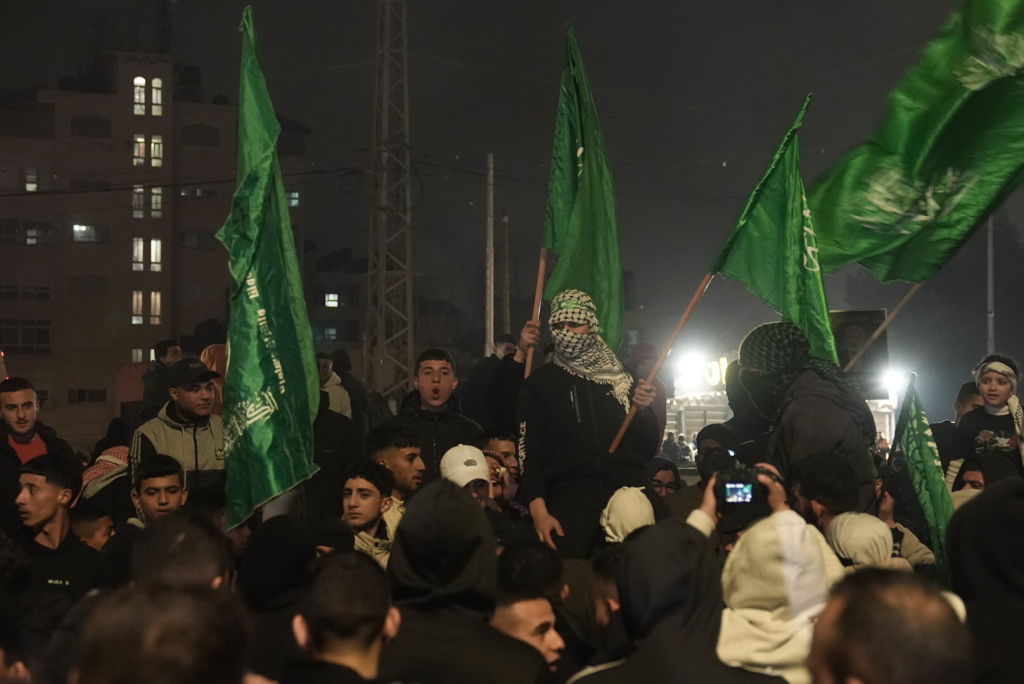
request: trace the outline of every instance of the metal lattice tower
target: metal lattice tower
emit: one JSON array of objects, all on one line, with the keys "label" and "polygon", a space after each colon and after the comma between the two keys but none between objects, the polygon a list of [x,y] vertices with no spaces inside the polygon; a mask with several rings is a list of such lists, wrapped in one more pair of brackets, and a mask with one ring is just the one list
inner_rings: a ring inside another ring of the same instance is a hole
[{"label": "metal lattice tower", "polygon": [[412,218],[406,35],[406,9],[404,0],[377,0],[377,70],[374,142],[371,164],[374,178],[374,208],[369,243],[367,328],[364,346],[369,356],[365,365],[369,385],[390,400],[401,401],[413,372],[414,333]]}]

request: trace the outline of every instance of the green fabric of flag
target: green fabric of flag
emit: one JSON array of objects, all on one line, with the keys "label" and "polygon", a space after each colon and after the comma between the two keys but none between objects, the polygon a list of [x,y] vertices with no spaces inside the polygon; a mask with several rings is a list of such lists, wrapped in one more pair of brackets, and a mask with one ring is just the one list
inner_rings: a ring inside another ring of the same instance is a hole
[{"label": "green fabric of flag", "polygon": [[1024,63],[1024,0],[967,0],[891,93],[885,119],[869,140],[845,154],[811,191],[810,202],[818,224],[822,263],[826,273],[856,262],[872,271],[879,280],[923,281],[938,271],[965,241],[981,218],[1018,184],[1024,161],[1024,87],[1020,78]]},{"label": "green fabric of flag", "polygon": [[948,579],[948,568],[946,546],[946,530],[954,511],[951,498],[945,483],[940,458],[928,419],[917,396],[913,376],[908,386],[899,418],[896,437],[894,443],[896,449],[902,452],[906,460],[909,476],[927,523],[932,550],[936,558],[937,568],[941,576]]},{"label": "green fabric of flag", "polygon": [[317,471],[312,462],[312,423],[319,404],[319,384],[313,344],[276,146],[280,129],[260,66],[252,8],[245,8],[240,29],[243,35],[238,116],[238,170],[231,214],[216,236],[228,249],[233,286],[230,296],[228,344],[229,360],[225,382],[224,425],[227,478],[226,490],[229,525],[235,527],[251,515],[260,504],[290,489]]},{"label": "green fabric of flag", "polygon": [[549,300],[561,291],[570,288],[583,290],[591,296],[597,306],[603,339],[613,351],[618,349],[623,337],[624,294],[613,180],[607,153],[594,102],[574,32],[568,27],[566,37],[567,55],[562,74],[553,146],[543,244],[558,255],[557,265],[551,273],[545,289],[545,298]]},{"label": "green fabric of flag", "polygon": [[711,271],[724,274],[743,283],[748,289],[782,314],[783,319],[797,325],[806,335],[813,356],[834,363],[839,363],[829,319],[814,226],[801,179],[797,134],[810,102],[807,95],[793,124],[784,136],[767,170],[751,194],[730,236]]}]

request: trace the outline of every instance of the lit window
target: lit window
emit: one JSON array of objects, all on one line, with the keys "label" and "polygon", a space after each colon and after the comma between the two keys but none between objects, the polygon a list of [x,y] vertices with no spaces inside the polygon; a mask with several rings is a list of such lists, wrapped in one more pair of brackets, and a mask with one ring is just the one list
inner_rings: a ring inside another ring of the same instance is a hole
[{"label": "lit window", "polygon": [[131,363],[139,363],[144,361],[144,357],[143,354],[144,350],[140,348],[133,348],[131,351]]},{"label": "lit window", "polygon": [[337,328],[333,327],[325,327],[323,339],[326,341],[337,341]]},{"label": "lit window", "polygon": [[325,293],[325,307],[332,308],[339,308],[339,293]]},{"label": "lit window", "polygon": [[153,78],[151,82],[151,114],[154,116],[162,116],[162,78]]},{"label": "lit window", "polygon": [[140,237],[136,237],[132,239],[132,271],[145,271],[145,239]]},{"label": "lit window", "polygon": [[150,271],[158,272],[162,270],[162,239],[150,239]]},{"label": "lit window", "polygon": [[149,356],[149,360],[151,361],[155,361],[156,359],[155,350],[154,348],[150,348]]},{"label": "lit window", "polygon": [[161,135],[153,135],[151,139],[150,151],[151,161],[151,165],[154,167],[161,167],[164,154],[164,149],[162,137]]},{"label": "lit window", "polygon": [[143,291],[139,290],[132,290],[132,306],[131,325],[142,325],[144,321],[144,312],[143,308],[144,304],[143,295]]},{"label": "lit window", "polygon": [[300,205],[300,191],[288,191],[288,201],[289,207],[296,207]]},{"label": "lit window", "polygon": [[146,80],[143,76],[136,76],[133,80],[133,111],[134,115],[145,115]]},{"label": "lit window", "polygon": [[37,228],[25,228],[25,245],[35,245],[39,243],[40,239],[44,237],[41,230]]},{"label": "lit window", "polygon": [[152,325],[159,325],[161,321],[161,291],[150,291],[150,312],[149,323]]},{"label": "lit window", "polygon": [[150,214],[152,218],[162,218],[162,200],[163,198],[162,187],[152,187],[150,190]]},{"label": "lit window", "polygon": [[28,167],[25,171],[25,192],[37,192],[39,187],[38,184],[38,170],[34,168]]},{"label": "lit window", "polygon": [[143,185],[133,185],[132,202],[132,218],[144,218],[145,206],[145,189]]},{"label": "lit window", "polygon": [[73,241],[78,242],[99,242],[98,232],[95,226],[78,224],[73,224]]},{"label": "lit window", "polygon": [[133,155],[132,162],[133,166],[142,166],[145,164],[146,146],[146,139],[144,135],[140,134],[135,134],[133,137]]}]

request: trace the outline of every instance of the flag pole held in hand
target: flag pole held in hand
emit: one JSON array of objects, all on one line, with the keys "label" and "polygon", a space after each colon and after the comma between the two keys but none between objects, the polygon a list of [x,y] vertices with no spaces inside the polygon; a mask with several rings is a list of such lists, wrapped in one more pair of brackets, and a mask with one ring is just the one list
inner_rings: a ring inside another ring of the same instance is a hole
[{"label": "flag pole held in hand", "polygon": [[[548,255],[548,247],[541,247],[540,254],[532,313],[532,320],[539,320],[544,288],[545,279]],[[532,346],[528,349],[525,363],[524,378],[528,377],[531,373],[535,351],[535,346]]]},{"label": "flag pole held in hand", "polygon": [[[700,302],[709,286],[714,274],[709,273],[704,276],[679,320],[673,332],[662,348],[658,358],[645,380],[647,384],[652,384],[663,364],[699,302]],[[611,444],[608,449],[608,453],[615,453],[637,412],[637,408],[634,404],[629,410]]]}]

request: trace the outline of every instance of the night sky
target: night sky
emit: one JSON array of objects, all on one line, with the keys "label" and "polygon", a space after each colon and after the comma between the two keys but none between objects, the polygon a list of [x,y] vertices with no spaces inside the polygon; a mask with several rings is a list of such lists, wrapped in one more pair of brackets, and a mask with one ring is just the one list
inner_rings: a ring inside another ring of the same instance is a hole
[{"label": "night sky", "polygon": [[[957,4],[951,0],[860,0],[851,4],[810,0],[736,0],[732,2],[408,0],[408,37],[414,178],[417,291],[453,302],[481,320],[485,153],[496,154],[498,210],[507,210],[513,223],[518,296],[530,297],[544,211],[549,157],[567,21],[575,27],[595,97],[615,175],[624,266],[636,275],[637,303],[674,319],[714,258],[804,96],[813,91],[815,97],[800,137],[804,177],[809,186],[840,154],[869,135],[884,113],[887,94]],[[321,252],[347,246],[365,253],[372,183],[365,173],[372,136],[375,6],[370,0],[270,0],[254,2],[264,65],[277,112],[312,127],[308,157],[324,174],[305,183],[309,232]],[[956,391],[985,350],[985,249],[983,232],[978,232],[944,270],[927,284],[892,330],[889,345],[894,366],[919,372],[918,386],[934,421],[949,414]],[[134,51],[141,24],[145,38],[155,3],[43,0],[30,3],[0,0],[0,88],[18,88],[73,73],[86,63],[98,43]],[[173,39],[174,59],[202,68],[205,94],[235,97],[240,44],[237,28],[244,1],[182,0],[176,4]],[[736,347],[747,329],[777,316],[737,284],[717,279],[677,349],[716,352]],[[1024,251],[1018,241],[1022,198],[1019,192],[997,214],[997,347],[1019,357],[1021,336],[1017,268]],[[909,286],[899,283],[883,287],[856,266],[826,280],[832,308],[892,308]]]}]

